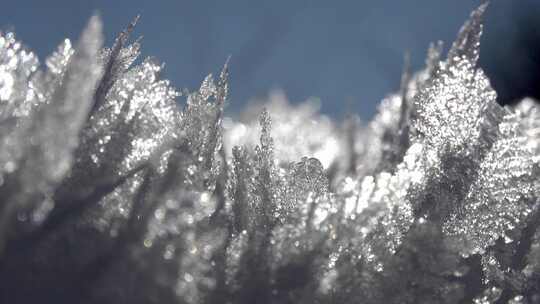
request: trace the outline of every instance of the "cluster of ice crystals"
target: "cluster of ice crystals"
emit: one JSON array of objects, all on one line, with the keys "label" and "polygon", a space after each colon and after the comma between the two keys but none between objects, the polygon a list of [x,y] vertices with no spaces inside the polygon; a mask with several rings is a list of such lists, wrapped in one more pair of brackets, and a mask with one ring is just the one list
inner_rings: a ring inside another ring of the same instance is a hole
[{"label": "cluster of ice crystals", "polygon": [[530,213],[535,202],[534,198],[539,193],[535,193],[535,186],[538,182],[538,177],[534,175],[534,168],[538,165],[538,161],[527,147],[527,140],[519,128],[517,117],[513,114],[507,114],[499,125],[499,137],[495,142],[479,164],[477,178],[470,187],[461,210],[452,214],[443,226],[447,233],[461,235],[471,247],[472,252],[483,251],[500,237],[504,237],[507,242],[512,241],[504,232],[514,229]]},{"label": "cluster of ice crystals", "polygon": [[449,235],[458,235],[466,244],[462,251],[464,255],[483,251],[525,219],[531,210],[535,198],[534,187],[537,178],[534,173],[538,160],[527,146],[528,141],[519,125],[519,118],[496,104],[496,93],[491,87],[487,78],[480,69],[476,68],[479,50],[479,37],[481,33],[480,17],[485,8],[484,4],[471,15],[471,19],[462,29],[448,55],[448,59],[440,64],[427,84],[415,97],[415,113],[413,125],[419,139],[430,149],[435,150],[439,165],[431,168],[427,187],[428,195],[420,205],[419,209],[431,216],[436,211],[438,220],[442,220],[444,232]]},{"label": "cluster of ice crystals", "polygon": [[483,14],[487,4],[483,4],[472,13],[443,61],[441,43],[430,45],[425,69],[412,75],[405,66],[399,91],[384,99],[375,118],[365,126],[353,115],[341,127],[322,115],[313,101],[296,106],[289,105],[284,96],[276,93],[261,107],[249,107],[238,122],[223,115],[228,93],[228,62],[216,79],[210,73],[195,92],[179,91],[159,76],[163,68],[155,59],[139,59],[140,42],[127,43],[137,19],[120,34],[111,48],[102,49],[101,22],[94,16],[76,45],[66,39],[45,62],[45,70],[41,72],[36,56],[26,50],[12,33],[0,34],[0,302],[27,303],[35,301],[181,303],[525,303],[540,302],[540,230],[539,105],[529,98],[510,108],[501,108],[485,74],[477,66]]},{"label": "cluster of ice crystals", "polygon": [[477,70],[469,60],[463,59],[453,64],[441,66],[436,75],[429,85],[416,96],[416,118],[414,127],[425,140],[429,144],[435,147],[448,148],[454,153],[458,153],[479,141],[482,129],[482,119],[490,104],[495,103],[496,95],[491,88],[487,79],[481,70]]},{"label": "cluster of ice crystals", "polygon": [[15,38],[15,33],[9,32],[1,35],[0,40],[0,99],[2,103],[2,115],[7,115],[16,109],[17,106],[21,106],[27,98],[29,88],[28,87],[29,78],[37,70],[38,64],[38,59],[33,53],[26,50]]},{"label": "cluster of ice crystals", "polygon": [[31,82],[32,76],[38,68],[38,58],[32,53],[27,51],[22,47],[20,42],[16,41],[13,33],[0,34],[0,114],[2,127],[0,132],[2,136],[0,144],[0,171],[3,175],[7,172],[11,172],[15,170],[17,165],[17,161],[23,152],[20,141],[20,137],[24,131],[16,129],[18,124],[23,124],[26,129],[29,123],[21,121],[30,114],[24,110],[32,106],[37,102],[36,93]]}]

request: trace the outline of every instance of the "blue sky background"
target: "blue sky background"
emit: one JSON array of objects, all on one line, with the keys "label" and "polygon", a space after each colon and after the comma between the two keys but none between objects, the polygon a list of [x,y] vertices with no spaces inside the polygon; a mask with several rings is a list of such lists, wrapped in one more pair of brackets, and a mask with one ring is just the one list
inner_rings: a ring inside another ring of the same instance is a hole
[{"label": "blue sky background", "polygon": [[[143,36],[143,55],[155,57],[166,64],[165,75],[177,87],[195,89],[207,73],[218,72],[228,55],[232,55],[231,68],[231,102],[228,108],[229,113],[237,112],[251,98],[265,96],[271,89],[282,88],[294,103],[312,96],[320,97],[323,112],[339,118],[349,110],[355,110],[365,119],[372,116],[381,98],[398,88],[404,52],[410,52],[413,69],[422,67],[427,46],[432,41],[443,40],[447,48],[472,9],[479,5],[479,1],[453,0],[305,1],[278,0],[270,1],[224,1],[214,0],[190,1],[170,0],[166,1],[58,0],[40,1],[16,0],[2,0],[0,12],[0,28],[15,30],[19,38],[42,58],[53,51],[64,37],[76,39],[90,16],[98,11],[104,22],[108,46],[114,38],[138,13],[142,17],[132,37]],[[493,0],[488,11],[481,62],[487,72],[497,74],[494,86],[503,88],[506,84],[499,75],[504,69],[496,67],[507,61],[516,31],[516,15],[534,12],[540,17],[540,0]]]}]

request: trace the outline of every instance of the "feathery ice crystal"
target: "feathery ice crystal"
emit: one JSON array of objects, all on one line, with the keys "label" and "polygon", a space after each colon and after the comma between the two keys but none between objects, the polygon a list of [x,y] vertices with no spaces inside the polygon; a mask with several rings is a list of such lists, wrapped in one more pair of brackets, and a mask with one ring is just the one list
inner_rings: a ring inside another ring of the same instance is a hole
[{"label": "feathery ice crystal", "polygon": [[64,303],[540,303],[540,169],[540,106],[530,98],[506,109],[496,104],[496,94],[482,70],[477,65],[485,4],[474,10],[444,59],[441,42],[429,47],[425,69],[415,74],[404,71],[400,90],[384,99],[374,120],[364,125],[353,115],[340,126],[318,112],[314,102],[291,106],[281,94],[273,94],[265,108],[249,108],[238,122],[224,116],[228,87],[228,64],[216,79],[209,75],[198,90],[190,93],[177,90],[159,76],[162,66],[153,59],[138,61],[140,42],[127,43],[135,22],[120,34],[111,48],[103,48],[100,18],[92,17],[76,45],[66,39],[46,61],[42,71],[36,55],[24,48],[11,32],[0,34],[0,296],[2,303],[52,302]]}]

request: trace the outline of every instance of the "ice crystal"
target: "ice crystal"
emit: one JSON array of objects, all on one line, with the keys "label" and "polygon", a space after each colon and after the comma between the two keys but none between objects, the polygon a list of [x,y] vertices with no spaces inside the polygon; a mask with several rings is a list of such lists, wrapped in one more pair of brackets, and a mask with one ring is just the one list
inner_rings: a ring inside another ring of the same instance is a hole
[{"label": "ice crystal", "polygon": [[216,79],[210,74],[196,91],[178,90],[160,76],[163,66],[154,58],[139,59],[141,44],[128,40],[138,17],[119,35],[111,48],[102,48],[101,21],[93,16],[77,44],[65,39],[40,69],[37,57],[16,40],[12,32],[0,34],[0,301],[8,303],[50,302],[63,303],[540,303],[539,121],[538,102],[528,98],[507,109],[496,104],[496,93],[478,64],[483,14],[488,4],[483,4],[472,13],[445,58],[441,42],[429,46],[425,69],[412,74],[406,62],[399,90],[382,100],[378,114],[366,125],[352,114],[341,125],[318,113],[316,100],[290,106],[282,93],[271,94],[269,101],[246,109],[238,121],[224,115],[228,91],[228,62]]}]

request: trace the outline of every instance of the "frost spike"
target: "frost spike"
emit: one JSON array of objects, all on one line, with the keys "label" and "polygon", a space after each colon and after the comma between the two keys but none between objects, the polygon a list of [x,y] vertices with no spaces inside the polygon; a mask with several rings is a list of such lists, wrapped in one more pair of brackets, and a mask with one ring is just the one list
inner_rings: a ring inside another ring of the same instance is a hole
[{"label": "frost spike", "polygon": [[[228,87],[229,69],[229,65],[231,58],[231,56],[229,56],[226,61],[223,67],[219,78],[217,91],[216,98],[218,103],[223,104],[228,94]],[[223,108],[220,109],[223,110]]]},{"label": "frost spike", "polygon": [[408,87],[411,78],[410,65],[410,54],[407,52],[404,56],[404,63],[400,87],[401,102],[399,122],[398,123],[398,130],[397,143],[395,143],[397,147],[396,149],[398,153],[397,157],[400,161],[405,152],[409,145],[409,118],[409,100],[407,99]]},{"label": "frost spike", "polygon": [[232,206],[233,222],[233,227],[237,233],[241,233],[242,230],[251,228],[249,224],[250,216],[248,211],[251,211],[249,193],[249,184],[251,164],[247,160],[247,155],[244,148],[239,147],[234,147],[232,151],[234,164],[234,172],[236,181],[232,197],[234,198]]},{"label": "frost spike", "polygon": [[222,143],[221,144],[222,138],[221,140],[222,135],[221,124],[223,113],[224,104],[227,97],[228,91],[228,73],[229,57],[225,63],[220,75],[217,85],[217,87],[214,86],[214,82],[212,78],[212,74],[208,75],[201,86],[201,87],[212,87],[216,90],[214,92],[215,100],[217,107],[217,112],[215,118],[214,125],[213,125],[209,135],[209,147],[207,151],[206,160],[206,165],[207,169],[211,169],[215,157],[214,156],[216,149],[221,149]]},{"label": "frost spike", "polygon": [[126,29],[119,34],[115,41],[110,55],[105,66],[101,80],[95,94],[94,99],[94,103],[89,113],[89,117],[91,115],[101,107],[105,101],[106,95],[116,81],[115,69],[118,63],[117,61],[119,56],[122,49],[125,45],[129,36],[133,30],[137,23],[140,18],[140,15],[137,15],[134,20],[130,23]]},{"label": "frost spike", "polygon": [[480,41],[483,25],[483,16],[486,9],[490,2],[485,2],[472,12],[468,21],[467,20],[460,30],[456,39],[452,45],[448,53],[448,60],[452,62],[461,57],[466,57],[475,66],[479,57]]},{"label": "frost spike", "polygon": [[272,128],[271,124],[272,122],[268,111],[265,107],[260,115],[259,121],[261,128],[260,144],[262,154],[265,156],[263,160],[269,164],[271,163],[273,156],[273,140],[270,133]]},{"label": "frost spike", "polygon": [[52,101],[43,114],[43,123],[35,126],[48,133],[42,140],[45,146],[43,151],[50,158],[51,172],[51,178],[59,180],[71,164],[71,155],[78,143],[79,132],[85,121],[87,114],[90,109],[96,84],[100,75],[100,68],[97,62],[97,57],[103,41],[101,19],[97,16],[93,16],[82,34],[74,55],[68,66],[63,83],[53,94]]},{"label": "frost spike", "polygon": [[438,65],[441,59],[441,55],[443,50],[443,41],[439,41],[435,43],[430,43],[428,50],[425,64],[429,77],[433,77],[437,68]]}]

